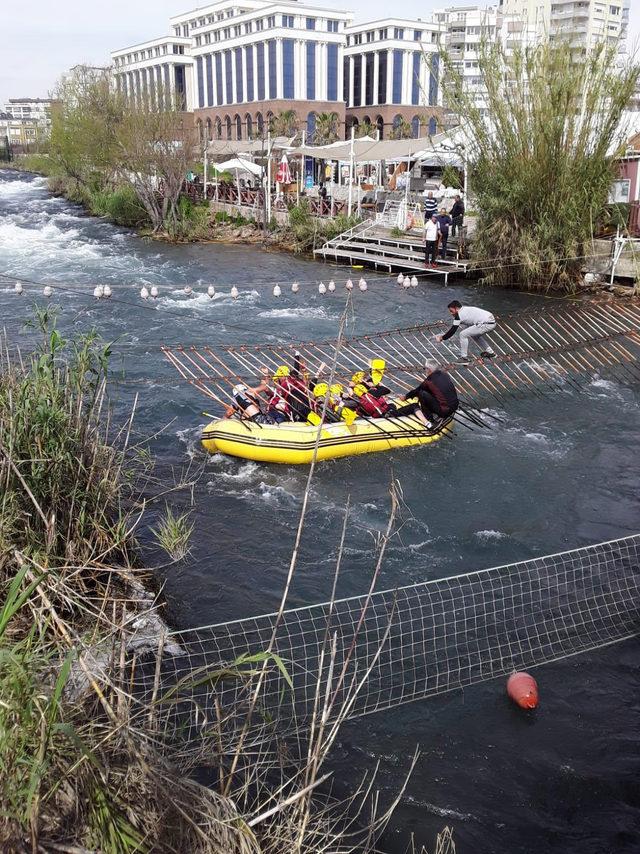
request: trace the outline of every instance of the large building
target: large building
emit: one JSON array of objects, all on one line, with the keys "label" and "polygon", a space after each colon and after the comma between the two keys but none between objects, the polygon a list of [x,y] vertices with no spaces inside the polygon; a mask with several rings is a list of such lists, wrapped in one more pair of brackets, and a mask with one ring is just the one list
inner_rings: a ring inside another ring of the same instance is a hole
[{"label": "large building", "polygon": [[418,134],[434,128],[440,102],[437,49],[439,26],[418,21],[392,19],[353,27],[352,14],[294,2],[266,0],[224,0],[170,19],[171,35],[112,53],[114,72],[119,89],[135,99],[159,106],[160,93],[177,95],[184,110],[192,111],[204,137],[238,139],[262,133],[273,116],[295,113],[290,126],[311,140],[319,136],[315,120],[333,113],[340,134],[349,133],[351,125],[372,124],[384,138],[402,121],[409,123]]},{"label": "large building", "polygon": [[22,120],[37,127],[40,134],[44,136],[50,131],[52,110],[57,102],[53,99],[31,98],[14,98],[9,100],[4,106],[4,111],[16,120]]},{"label": "large building", "polygon": [[626,38],[629,18],[630,0],[499,0],[499,9],[506,15],[518,17],[534,27],[539,36],[548,36],[553,40],[561,40],[569,45],[570,49],[579,53],[584,53],[599,43],[606,42],[623,46]]}]

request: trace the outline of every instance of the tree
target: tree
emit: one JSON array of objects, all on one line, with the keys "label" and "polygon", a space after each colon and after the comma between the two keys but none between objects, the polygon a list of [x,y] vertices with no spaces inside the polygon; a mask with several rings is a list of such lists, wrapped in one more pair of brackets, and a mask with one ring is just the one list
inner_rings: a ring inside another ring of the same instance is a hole
[{"label": "tree", "polygon": [[581,58],[572,53],[568,45],[546,42],[507,54],[500,43],[480,45],[477,74],[487,95],[482,106],[465,87],[452,59],[443,52],[446,103],[457,111],[466,136],[461,156],[465,161],[478,219],[471,252],[479,267],[487,269],[485,281],[506,286],[574,291],[581,278],[582,259],[596,224],[603,213],[615,170],[615,152],[623,141],[622,115],[639,81],[640,66],[632,60],[623,67],[618,66],[617,45],[600,45]]},{"label": "tree", "polygon": [[287,110],[282,111],[271,119],[270,126],[270,131],[272,135],[277,136],[292,137],[297,133],[298,119],[296,112],[292,109]]},{"label": "tree", "polygon": [[413,137],[413,132],[411,124],[405,118],[400,118],[396,123],[395,121],[391,134],[391,138],[396,140],[405,139],[409,139]]},{"label": "tree", "polygon": [[324,112],[316,115],[315,126],[315,131],[313,137],[314,144],[321,145],[325,145],[333,143],[338,139],[339,123],[339,115],[335,112]]},{"label": "tree", "polygon": [[364,122],[355,127],[355,138],[361,138],[366,136],[370,136],[376,139],[377,127],[373,126],[370,122]]}]

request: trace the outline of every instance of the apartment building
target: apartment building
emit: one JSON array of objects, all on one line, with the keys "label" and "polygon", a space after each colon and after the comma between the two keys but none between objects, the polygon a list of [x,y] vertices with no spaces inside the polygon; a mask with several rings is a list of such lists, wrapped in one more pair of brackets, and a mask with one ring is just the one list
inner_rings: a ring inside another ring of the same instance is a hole
[{"label": "apartment building", "polygon": [[500,0],[498,8],[506,15],[519,17],[534,26],[538,36],[548,36],[553,40],[566,42],[573,51],[584,53],[599,43],[619,44],[623,48],[626,38],[629,20],[630,0]]},{"label": "apartment building", "polygon": [[159,109],[169,105],[164,103],[168,100],[173,104],[177,103],[182,109],[191,111],[193,107],[193,80],[192,73],[193,59],[191,55],[192,40],[188,37],[164,37],[145,42],[125,49],[116,51],[111,54],[116,85],[121,92],[140,104],[147,103]]},{"label": "apartment building", "polygon": [[50,130],[52,109],[56,103],[54,99],[31,98],[14,98],[9,100],[4,106],[4,112],[16,120],[24,120],[37,126],[41,132],[45,133]]},{"label": "apartment building", "polygon": [[437,127],[442,125],[443,115],[439,82],[440,68],[439,43],[445,29],[436,23],[400,18],[388,18],[367,23],[349,26],[345,29],[346,43],[344,48],[343,97],[346,107],[346,120],[347,134],[352,126],[368,125],[383,138],[390,136],[405,122],[411,126],[414,138],[436,132]]}]

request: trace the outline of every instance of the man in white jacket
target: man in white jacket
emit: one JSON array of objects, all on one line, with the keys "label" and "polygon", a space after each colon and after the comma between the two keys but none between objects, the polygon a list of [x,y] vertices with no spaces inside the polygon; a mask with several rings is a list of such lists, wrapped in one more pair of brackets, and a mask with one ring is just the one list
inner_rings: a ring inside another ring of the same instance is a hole
[{"label": "man in white jacket", "polygon": [[458,364],[467,364],[471,361],[468,356],[469,340],[474,338],[481,349],[481,358],[491,358],[496,355],[484,335],[494,330],[497,325],[493,314],[483,309],[469,306],[463,306],[459,301],[455,300],[448,304],[448,309],[454,318],[452,326],[445,334],[436,336],[436,341],[441,342],[451,338],[460,328],[460,348],[461,354]]},{"label": "man in white jacket", "polygon": [[438,238],[440,231],[440,225],[435,214],[425,221],[425,266],[435,268],[436,264]]}]

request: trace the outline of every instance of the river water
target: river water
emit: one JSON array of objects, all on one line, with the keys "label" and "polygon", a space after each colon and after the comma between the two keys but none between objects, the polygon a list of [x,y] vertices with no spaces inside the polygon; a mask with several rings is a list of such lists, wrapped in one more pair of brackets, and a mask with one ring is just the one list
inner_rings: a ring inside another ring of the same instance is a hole
[{"label": "river water", "polygon": [[[192,517],[196,524],[191,555],[180,565],[158,570],[168,598],[168,619],[176,626],[189,627],[272,611],[277,607],[296,528],[307,470],[202,455],[197,442],[208,400],[183,383],[161,356],[160,344],[225,344],[334,337],[343,307],[347,271],[253,247],[210,245],[171,246],[142,240],[48,194],[44,179],[0,170],[0,272],[24,281],[25,293],[18,298],[11,285],[0,282],[0,320],[14,342],[26,342],[33,303],[46,304],[41,288],[27,281],[59,284],[50,302],[60,306],[59,326],[66,331],[95,327],[106,340],[115,340],[115,414],[125,418],[137,393],[137,434],[150,436],[159,478],[173,482],[186,467],[201,474],[193,490]],[[511,402],[501,415],[506,422],[489,431],[460,431],[452,443],[319,464],[290,606],[327,600],[346,495],[353,506],[339,596],[365,591],[373,564],[376,534],[386,525],[389,483],[395,477],[403,489],[402,525],[388,549],[379,586],[384,589],[527,558],[639,531],[640,414],[637,390],[597,378],[583,392]],[[501,679],[349,723],[343,730],[333,758],[338,793],[351,792],[360,774],[380,763],[381,797],[391,799],[418,743],[422,755],[381,847],[393,854],[404,852],[412,836],[431,850],[437,830],[451,824],[460,852],[598,854],[640,851],[638,643],[632,641],[537,670],[542,705],[534,715],[524,715],[507,703]],[[428,284],[404,292],[388,277],[366,274],[370,290],[356,294],[348,332],[357,333],[446,318],[446,304],[455,297],[500,313],[542,301],[539,297],[474,289],[466,283]],[[157,284],[162,294],[154,305],[137,296],[142,283]],[[110,284],[115,298],[97,303],[91,295],[95,283]],[[148,536],[142,536],[146,559],[155,566],[164,562]],[[337,293],[319,296],[316,282],[335,277]],[[191,494],[185,491],[170,501],[181,509],[190,507]],[[217,297],[210,301],[203,293],[210,282],[216,285]],[[271,295],[275,280],[282,282],[283,297]],[[287,290],[294,279],[302,283],[297,297]],[[181,290],[187,283],[200,293],[188,298]],[[229,297],[232,283],[241,291],[237,302]]]}]

